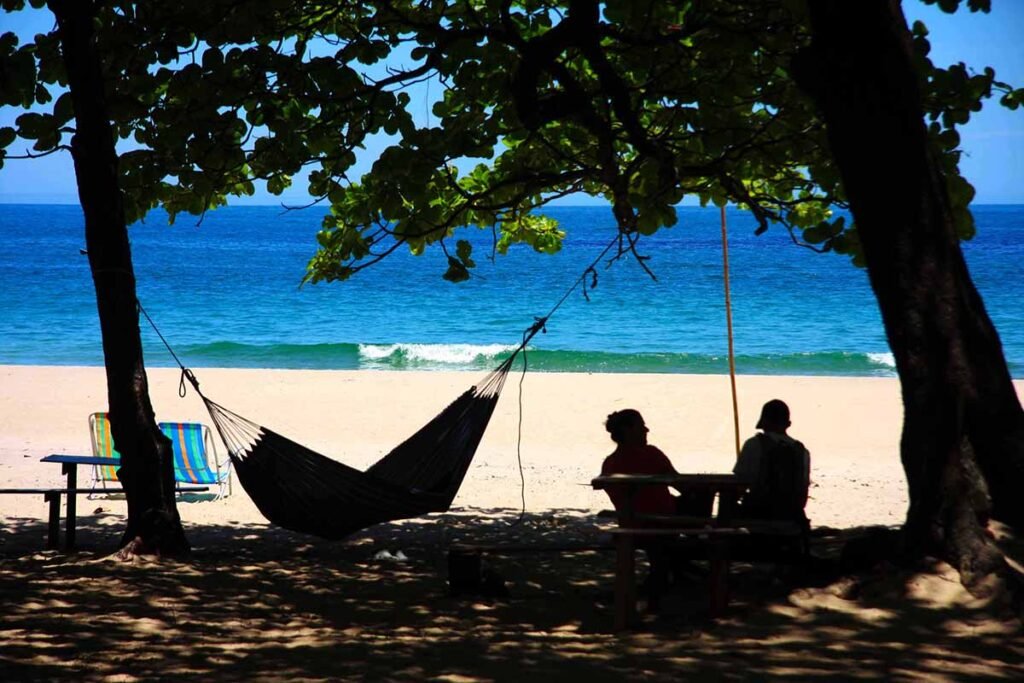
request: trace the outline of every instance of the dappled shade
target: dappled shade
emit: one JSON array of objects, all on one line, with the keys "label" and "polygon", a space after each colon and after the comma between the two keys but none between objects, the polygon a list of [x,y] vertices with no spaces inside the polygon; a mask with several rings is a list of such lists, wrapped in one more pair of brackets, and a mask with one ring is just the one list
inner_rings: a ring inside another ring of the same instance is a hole
[{"label": "dappled shade", "polygon": [[[854,598],[836,596],[835,586],[797,588],[778,581],[773,566],[736,566],[733,598],[726,618],[712,624],[701,612],[704,585],[685,586],[676,610],[658,619],[646,618],[637,633],[621,636],[611,633],[613,552],[592,551],[494,556],[489,563],[508,583],[508,599],[451,598],[446,587],[444,555],[449,543],[529,541],[539,543],[592,542],[601,522],[579,510],[551,510],[516,522],[518,510],[465,510],[372,528],[343,543],[326,542],[264,525],[201,525],[187,529],[195,550],[190,559],[123,564],[103,557],[118,539],[115,515],[91,515],[82,520],[80,553],[37,552],[45,524],[12,518],[0,534],[0,597],[6,606],[0,617],[5,675],[10,680],[72,678],[83,680],[129,675],[138,680],[187,676],[229,681],[263,678],[355,680],[507,680],[510,672],[522,672],[540,680],[708,680],[945,678],[968,681],[1016,678],[1024,652],[1021,636],[974,604],[934,599],[935,590],[957,591],[955,577],[884,570]],[[821,557],[833,556],[841,542],[859,530],[817,534],[814,551]],[[382,550],[403,551],[409,561],[374,560]]]}]

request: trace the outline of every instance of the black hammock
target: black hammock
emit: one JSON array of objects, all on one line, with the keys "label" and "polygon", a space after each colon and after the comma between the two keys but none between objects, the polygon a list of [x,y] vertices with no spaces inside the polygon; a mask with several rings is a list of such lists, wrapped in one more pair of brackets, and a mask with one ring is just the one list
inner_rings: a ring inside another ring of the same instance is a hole
[{"label": "black hammock", "polygon": [[527,340],[479,384],[467,390],[428,423],[364,472],[315,452],[220,405],[204,396],[191,372],[182,368],[205,404],[227,448],[238,479],[265,518],[282,527],[334,540],[375,524],[448,510],[459,488],[490,419],[515,356],[525,345]]},{"label": "black hammock", "polygon": [[545,330],[546,321],[582,283],[586,295],[586,279],[589,274],[596,285],[596,265],[621,238],[617,235],[569,288],[546,316],[536,318],[534,324],[524,332],[521,344],[477,386],[471,387],[427,424],[364,472],[317,453],[206,398],[193,374],[182,363],[140,303],[139,308],[183,372],[182,397],[186,377],[203,400],[226,447],[239,481],[260,511],[270,521],[285,528],[330,539],[338,539],[375,524],[449,510],[489,422],[514,359],[537,333]]}]

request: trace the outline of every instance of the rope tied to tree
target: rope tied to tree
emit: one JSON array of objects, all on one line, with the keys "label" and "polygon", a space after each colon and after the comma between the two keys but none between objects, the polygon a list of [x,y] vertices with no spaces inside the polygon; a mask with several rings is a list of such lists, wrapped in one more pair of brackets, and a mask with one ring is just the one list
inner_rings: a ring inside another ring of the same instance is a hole
[{"label": "rope tied to tree", "polygon": [[191,384],[199,396],[206,402],[206,398],[200,389],[199,381],[191,370],[184,365],[143,306],[136,298],[136,304],[139,312],[144,316],[159,338],[180,368],[181,372],[179,383],[178,394],[180,398],[184,398],[187,394],[186,379]]},{"label": "rope tied to tree", "polygon": [[513,358],[518,352],[522,351],[523,366],[518,385],[518,411],[516,455],[521,488],[521,511],[519,517],[511,526],[519,525],[525,517],[525,479],[523,470],[521,450],[523,419],[523,387],[528,367],[528,342],[538,333],[547,334],[546,325],[549,319],[563,304],[577,287],[582,285],[584,298],[589,302],[589,297],[587,293],[587,277],[591,278],[591,289],[596,286],[598,276],[596,266],[621,238],[621,231],[613,237],[602,251],[584,270],[546,315],[535,317],[534,323],[524,330],[522,343],[509,359]]}]

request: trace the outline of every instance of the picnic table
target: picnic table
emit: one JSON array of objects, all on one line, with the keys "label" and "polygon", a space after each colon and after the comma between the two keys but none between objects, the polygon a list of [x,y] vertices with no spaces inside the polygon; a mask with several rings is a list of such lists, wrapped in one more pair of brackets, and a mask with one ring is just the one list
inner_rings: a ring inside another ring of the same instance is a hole
[{"label": "picnic table", "polygon": [[[616,551],[615,604],[615,626],[617,630],[627,629],[634,617],[636,600],[635,577],[635,552],[637,541],[656,538],[672,539],[681,538],[698,539],[702,544],[710,563],[709,586],[710,613],[714,616],[724,610],[728,597],[728,548],[730,540],[751,533],[748,527],[732,523],[738,510],[738,501],[750,485],[750,481],[732,474],[720,473],[681,473],[677,474],[643,475],[617,474],[597,476],[590,485],[599,491],[618,486],[623,492],[624,505],[618,512],[618,527],[611,530]],[[653,485],[669,486],[683,492],[710,494],[717,498],[717,507],[710,516],[684,515],[644,515],[636,513],[634,506],[637,492],[643,487]]]},{"label": "picnic table", "polygon": [[[66,549],[73,549],[75,545],[76,527],[76,507],[78,474],[77,470],[79,465],[100,466],[119,466],[119,459],[94,456],[63,454],[51,454],[42,458],[41,462],[61,464],[62,474],[66,476],[67,506],[65,545]],[[54,522],[51,508],[51,527]]]},{"label": "picnic table", "polygon": [[752,485],[749,480],[730,473],[679,473],[650,475],[616,474],[598,476],[591,481],[591,486],[598,490],[604,490],[610,487],[618,487],[624,490],[626,503],[624,509],[619,511],[620,521],[631,522],[635,520],[634,499],[637,492],[642,486],[662,485],[677,489],[681,492],[686,491],[715,494],[718,500],[718,515],[726,518],[736,514],[740,497]]},{"label": "picnic table", "polygon": [[[94,489],[78,487],[78,466],[119,466],[120,460],[116,458],[102,457],[87,455],[61,454],[51,454],[41,458],[41,462],[61,464],[62,473],[66,478],[66,485],[62,487],[28,488],[14,488],[0,489],[0,494],[41,494],[48,505],[48,525],[47,548],[54,548],[58,546],[60,508],[61,495],[67,495],[67,502],[65,548],[69,550],[75,548],[76,538],[77,493],[90,494]],[[204,492],[209,490],[208,486],[177,487],[175,492]]]}]

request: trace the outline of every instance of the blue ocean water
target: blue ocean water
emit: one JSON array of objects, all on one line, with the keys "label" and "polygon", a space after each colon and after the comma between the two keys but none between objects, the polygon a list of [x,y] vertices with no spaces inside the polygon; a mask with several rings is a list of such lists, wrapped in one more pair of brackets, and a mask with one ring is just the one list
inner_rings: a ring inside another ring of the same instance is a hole
[{"label": "blue ocean water", "polygon": [[[486,369],[511,350],[536,316],[545,315],[603,248],[612,234],[611,211],[602,207],[549,208],[568,233],[562,252],[548,257],[521,246],[490,261],[490,233],[475,231],[477,271],[470,281],[454,285],[440,279],[446,263],[440,251],[416,257],[402,251],[344,283],[299,286],[322,215],[320,209],[285,212],[276,207],[231,207],[210,213],[200,225],[186,216],[171,227],[158,211],[130,229],[140,300],[186,364],[195,367],[251,367],[353,369]],[[574,291],[530,345],[529,368],[540,371],[722,373],[728,370],[721,245],[718,210],[683,207],[678,225],[640,242],[655,282],[629,257],[598,268],[598,281],[588,300]],[[737,371],[751,374],[892,375],[893,365],[867,275],[842,257],[798,248],[781,226],[755,237],[753,217],[743,211],[729,210],[730,266]],[[78,206],[0,205],[0,317],[0,364],[103,364],[95,299],[84,246],[83,219]],[[979,235],[964,246],[971,272],[1000,333],[1014,377],[1024,376],[1024,206],[974,206]],[[150,328],[142,329],[148,366],[173,366],[173,361]]]}]

